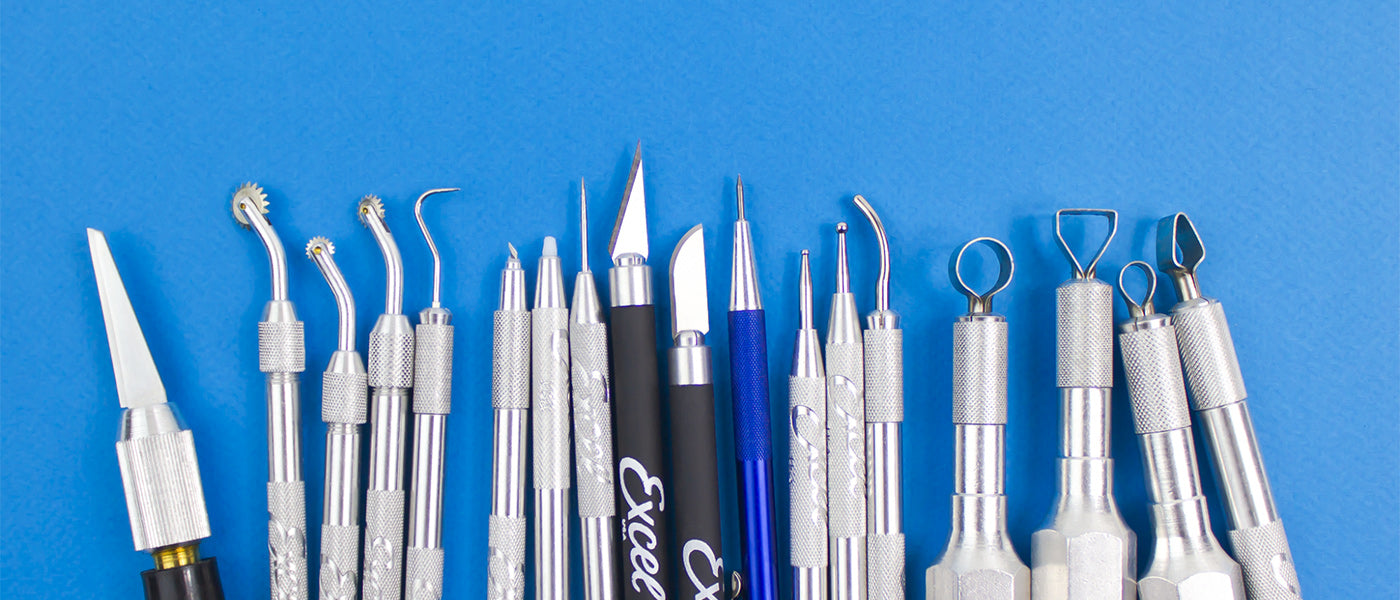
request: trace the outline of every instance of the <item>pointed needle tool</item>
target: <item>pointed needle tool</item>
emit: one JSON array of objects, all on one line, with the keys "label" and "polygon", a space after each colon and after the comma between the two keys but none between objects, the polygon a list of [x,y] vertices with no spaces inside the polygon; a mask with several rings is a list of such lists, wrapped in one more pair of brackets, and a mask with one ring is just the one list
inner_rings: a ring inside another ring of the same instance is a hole
[{"label": "pointed needle tool", "polygon": [[709,332],[703,227],[697,224],[681,238],[672,256],[670,266],[671,317],[674,346],[668,353],[671,448],[673,458],[674,512],[676,543],[679,550],[677,598],[723,598],[724,572],[722,558],[714,395],[711,350],[705,343],[705,335]]},{"label": "pointed needle tool", "polygon": [[853,202],[870,223],[878,243],[879,267],[876,288],[876,309],[867,314],[863,341],[865,384],[865,429],[870,458],[868,469],[868,515],[871,520],[867,525],[868,598],[905,598],[905,540],[902,531],[902,423],[904,419],[903,376],[903,338],[899,314],[890,308],[891,261],[887,232],[879,215],[863,196],[856,195]]},{"label": "pointed needle tool", "polygon": [[533,480],[535,503],[535,548],[536,598],[542,600],[565,600],[569,598],[570,569],[569,552],[570,457],[569,320],[569,312],[565,302],[561,262],[555,237],[545,237],[541,256],[538,261],[534,303],[531,313],[531,337]]},{"label": "pointed needle tool", "polygon": [[491,509],[488,524],[487,599],[523,600],[525,588],[524,571],[526,540],[526,522],[525,518],[527,430],[530,412],[530,315],[526,307],[525,274],[515,248],[508,244],[509,253],[502,271],[498,309],[493,314],[492,384],[493,436]]},{"label": "pointed needle tool", "polygon": [[828,568],[827,439],[827,387],[819,337],[813,319],[813,293],[808,250],[802,250],[799,285],[799,327],[796,334],[789,378],[789,453],[791,564],[793,568],[794,600],[827,600]]},{"label": "pointed needle tool", "polygon": [[255,184],[247,183],[237,190],[232,199],[232,212],[237,223],[256,232],[268,252],[272,281],[272,298],[264,307],[262,319],[258,324],[259,370],[265,374],[268,423],[268,463],[267,504],[269,516],[268,533],[271,597],[292,600],[305,600],[310,592],[307,574],[305,485],[302,478],[300,424],[300,373],[305,370],[304,326],[288,297],[287,259],[283,245],[267,218],[268,206],[265,192]]},{"label": "pointed needle tool", "polygon": [[335,246],[325,237],[314,237],[307,243],[306,254],[317,266],[333,294],[338,314],[338,344],[323,375],[321,419],[326,423],[326,442],[319,584],[322,598],[355,598],[359,590],[359,556],[361,531],[360,488],[362,427],[367,421],[367,377],[364,360],[356,349],[356,311],[353,297],[346,281],[333,257]]},{"label": "pointed needle tool", "polygon": [[444,553],[441,535],[444,509],[443,498],[447,417],[451,409],[454,328],[452,324],[452,313],[441,306],[441,257],[422,215],[423,201],[433,195],[456,192],[459,188],[440,188],[424,192],[414,204],[415,217],[433,258],[432,304],[420,312],[415,334],[413,408],[414,418],[408,537],[405,561],[405,593],[409,599],[436,599],[442,597]]},{"label": "pointed needle tool", "polygon": [[584,181],[580,179],[580,230],[581,270],[576,274],[569,327],[571,384],[573,399],[574,461],[580,517],[584,596],[585,600],[613,600],[618,594],[616,541],[614,533],[615,510],[612,414],[607,327],[605,323],[595,280],[588,263],[588,212]]},{"label": "pointed needle tool", "polygon": [[362,224],[371,231],[383,255],[386,272],[385,310],[378,318],[369,336],[368,381],[371,391],[370,419],[371,434],[362,577],[362,592],[365,600],[400,600],[402,592],[405,518],[404,459],[406,427],[413,382],[414,333],[407,317],[402,313],[403,275],[402,256],[386,223],[383,203],[376,196],[367,195],[357,204],[357,212]]},{"label": "pointed needle tool", "polygon": [[836,289],[832,299],[826,342],[828,441],[829,532],[831,561],[830,580],[831,597],[837,600],[866,600],[867,552],[866,543],[867,521],[864,357],[860,321],[850,283],[846,237],[848,226],[845,222],[837,224],[837,258]]},{"label": "pointed needle tool", "polygon": [[123,410],[119,437],[116,447],[135,550],[152,554],[156,568],[141,572],[147,600],[221,600],[223,596],[216,559],[199,557],[198,544],[210,535],[209,522],[192,434],[166,396],[165,390],[103,233],[89,227],[87,234],[112,360],[119,402]]},{"label": "pointed needle tool", "polygon": [[628,435],[617,437],[616,469],[623,522],[618,525],[624,533],[619,555],[631,557],[622,564],[625,600],[645,600],[668,597],[672,582],[671,538],[668,526],[675,496],[664,461],[664,448],[651,269],[647,264],[648,246],[643,166],[638,144],[609,248],[613,266],[609,272],[611,313],[609,336],[614,367],[616,427]]},{"label": "pointed needle tool", "polygon": [[779,592],[777,570],[774,492],[772,477],[772,446],[770,434],[769,384],[765,313],[761,301],[750,222],[746,219],[744,186],[741,177],[736,177],[737,219],[734,224],[728,326],[735,445],[740,494],[741,536],[748,597],[753,600],[777,600]]}]

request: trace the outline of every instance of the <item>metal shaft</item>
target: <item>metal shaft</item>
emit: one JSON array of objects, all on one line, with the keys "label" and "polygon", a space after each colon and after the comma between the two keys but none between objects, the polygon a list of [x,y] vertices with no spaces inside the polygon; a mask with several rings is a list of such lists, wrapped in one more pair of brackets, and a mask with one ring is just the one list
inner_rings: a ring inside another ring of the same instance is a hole
[{"label": "metal shaft", "polygon": [[532,348],[532,392],[534,465],[533,484],[535,495],[535,577],[536,598],[543,600],[567,600],[569,596],[569,536],[570,458],[569,313],[565,303],[561,263],[554,238],[546,236],[543,253],[538,262],[534,306],[531,312]]},{"label": "metal shaft", "polygon": [[838,242],[837,287],[832,299],[826,345],[828,440],[827,471],[828,475],[831,597],[840,600],[866,600],[867,555],[866,542],[867,518],[864,360],[860,322],[850,285],[845,235],[847,230],[845,222],[837,225]]},{"label": "metal shaft", "polygon": [[812,287],[808,251],[802,250],[799,295],[800,324],[796,334],[789,380],[789,407],[787,422],[789,432],[790,530],[790,563],[793,568],[793,597],[797,600],[826,600],[828,596],[828,539],[827,458],[827,386],[818,333],[813,324]]},{"label": "metal shaft", "polygon": [[525,274],[512,246],[502,276],[499,309],[493,313],[492,394],[493,420],[492,493],[488,537],[487,598],[491,600],[523,600],[525,587],[524,570],[526,540],[525,523],[527,424],[529,420],[530,396],[530,318],[525,299]]}]

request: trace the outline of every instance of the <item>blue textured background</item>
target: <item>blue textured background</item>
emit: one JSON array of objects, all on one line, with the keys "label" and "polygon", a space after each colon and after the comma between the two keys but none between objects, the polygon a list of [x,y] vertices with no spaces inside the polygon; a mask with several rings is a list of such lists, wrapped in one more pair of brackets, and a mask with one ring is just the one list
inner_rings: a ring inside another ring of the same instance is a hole
[{"label": "blue textured background", "polygon": [[[430,186],[461,185],[467,194],[435,201],[427,211],[445,255],[445,303],[458,314],[455,412],[450,425],[446,536],[449,597],[475,597],[482,588],[489,479],[489,320],[507,240],[520,245],[532,268],[544,234],[560,236],[570,272],[577,266],[577,180],[587,176],[594,201],[591,260],[600,268],[635,140],[644,140],[653,264],[662,267],[679,236],[698,220],[708,227],[713,324],[724,323],[734,175],[744,173],[767,304],[773,382],[783,383],[795,324],[797,250],[813,248],[822,324],[832,283],[833,222],[848,219],[861,311],[873,305],[874,239],[848,199],[864,193],[883,214],[894,248],[894,303],[906,326],[906,523],[911,597],[923,597],[923,572],[945,545],[951,485],[950,322],[965,306],[946,281],[947,254],[967,238],[988,234],[1006,239],[1018,258],[1017,278],[996,304],[1011,322],[1010,527],[1022,556],[1052,502],[1057,425],[1054,379],[1053,289],[1070,271],[1052,240],[1052,211],[1082,205],[1117,208],[1123,219],[1101,275],[1151,253],[1155,219],[1180,209],[1192,214],[1208,248],[1202,288],[1226,303],[1251,397],[1255,423],[1309,598],[1383,598],[1400,594],[1400,454],[1397,450],[1400,134],[1397,3],[1198,3],[1137,7],[960,6],[927,2],[842,9],[778,2],[683,7],[622,3],[466,7],[443,1],[396,7],[291,8],[242,2],[195,8],[143,3],[9,3],[0,8],[0,107],[3,286],[0,594],[9,597],[137,597],[148,559],[133,552],[113,447],[119,411],[83,227],[105,229],[172,399],[181,404],[198,444],[214,534],[203,549],[220,560],[230,598],[266,597],[264,399],[256,362],[255,323],[269,292],[265,252],[229,215],[229,194],[247,178],[267,186],[272,218],[292,254],[292,295],[307,323],[308,363],[303,410],[309,522],[319,524],[322,450],[318,375],[335,343],[332,296],[300,248],[311,235],[331,236],[360,304],[361,343],[382,304],[383,262],[352,210],[364,193],[382,194],[407,259],[407,308],[427,302],[431,270],[408,204]],[[1147,551],[1150,541],[1139,456],[1121,395],[1115,415],[1118,500]],[[717,365],[728,365],[723,326],[716,326]],[[729,399],[720,394],[720,430],[729,431]],[[738,565],[732,504],[727,555]],[[730,389],[722,368],[715,389]]]}]

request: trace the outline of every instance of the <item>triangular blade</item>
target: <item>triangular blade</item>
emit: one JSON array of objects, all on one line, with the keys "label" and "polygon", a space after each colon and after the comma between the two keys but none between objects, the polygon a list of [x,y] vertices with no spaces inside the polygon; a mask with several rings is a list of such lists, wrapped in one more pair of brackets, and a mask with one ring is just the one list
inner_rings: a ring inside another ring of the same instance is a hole
[{"label": "triangular blade", "polygon": [[706,272],[703,233],[703,225],[696,225],[682,237],[673,254],[670,265],[670,279],[672,298],[672,329],[673,337],[681,331],[694,331],[706,335],[709,331]]},{"label": "triangular blade", "polygon": [[88,238],[109,344],[120,404],[125,408],[137,408],[166,402],[166,393],[120,276],[103,232],[88,227]]},{"label": "triangular blade", "polygon": [[644,261],[649,256],[643,171],[639,143],[637,147],[624,197],[609,247],[611,257],[616,261],[619,257],[629,254],[639,255]]}]

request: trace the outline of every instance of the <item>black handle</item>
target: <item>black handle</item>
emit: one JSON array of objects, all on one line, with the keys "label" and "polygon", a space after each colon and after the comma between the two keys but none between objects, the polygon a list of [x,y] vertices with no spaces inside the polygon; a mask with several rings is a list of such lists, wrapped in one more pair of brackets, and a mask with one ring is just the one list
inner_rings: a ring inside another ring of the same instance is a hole
[{"label": "black handle", "polygon": [[167,569],[154,569],[141,572],[146,600],[223,600],[224,596],[215,558],[207,558],[191,564]]},{"label": "black handle", "polygon": [[665,468],[654,307],[650,305],[612,307],[610,327],[613,366],[615,438],[617,449],[618,514],[621,519],[621,550],[624,597],[629,600],[650,600],[670,597],[668,590],[672,589],[670,543],[667,519],[674,505],[675,494],[669,483]]},{"label": "black handle", "polygon": [[679,598],[724,598],[722,555],[714,393],[712,384],[670,386],[669,392],[674,489],[674,515],[680,560],[677,573]]}]

